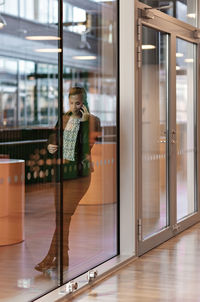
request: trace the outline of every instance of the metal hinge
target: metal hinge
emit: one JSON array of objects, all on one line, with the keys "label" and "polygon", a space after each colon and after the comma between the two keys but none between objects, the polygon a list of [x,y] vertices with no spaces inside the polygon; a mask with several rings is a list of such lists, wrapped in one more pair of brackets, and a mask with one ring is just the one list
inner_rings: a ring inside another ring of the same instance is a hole
[{"label": "metal hinge", "polygon": [[138,219],[138,238],[140,242],[142,239],[142,219]]},{"label": "metal hinge", "polygon": [[142,24],[141,19],[140,17],[137,21],[137,38],[139,42],[141,41],[142,29]]},{"label": "metal hinge", "polygon": [[141,44],[142,28],[142,24],[141,19],[140,17],[137,21],[137,38],[138,42],[137,49],[137,64],[138,68],[141,68],[142,64],[142,51]]},{"label": "metal hinge", "polygon": [[138,46],[137,47],[137,64],[138,68],[141,68],[142,64],[142,49],[140,45]]}]

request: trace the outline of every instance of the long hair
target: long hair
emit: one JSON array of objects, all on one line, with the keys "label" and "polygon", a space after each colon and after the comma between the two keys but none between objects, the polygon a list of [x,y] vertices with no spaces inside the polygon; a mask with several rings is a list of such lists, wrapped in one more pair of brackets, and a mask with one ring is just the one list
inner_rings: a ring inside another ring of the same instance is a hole
[{"label": "long hair", "polygon": [[76,87],[71,87],[69,90],[69,97],[72,96],[76,95],[80,95],[82,96],[83,106],[84,104],[87,109],[89,113],[89,108],[87,100],[87,94],[84,88],[82,87],[78,87],[74,86]]}]

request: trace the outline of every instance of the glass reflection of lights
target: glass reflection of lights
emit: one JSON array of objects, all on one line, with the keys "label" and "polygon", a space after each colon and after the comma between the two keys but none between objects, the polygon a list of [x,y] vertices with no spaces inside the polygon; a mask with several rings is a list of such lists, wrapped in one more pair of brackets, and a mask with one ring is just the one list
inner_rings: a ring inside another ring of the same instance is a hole
[{"label": "glass reflection of lights", "polygon": [[178,53],[177,51],[176,56],[176,57],[180,58],[178,57],[183,57],[185,55],[182,53]]},{"label": "glass reflection of lights", "polygon": [[1,14],[0,15],[0,29],[1,29],[8,24],[6,22],[5,20]]},{"label": "glass reflection of lights", "polygon": [[149,50],[157,48],[155,46],[155,45],[142,45],[142,49],[145,50]]},{"label": "glass reflection of lights", "polygon": [[176,66],[176,70],[181,70],[181,67],[180,66]]},{"label": "glass reflection of lights", "polygon": [[76,60],[96,60],[97,57],[95,56],[73,56],[72,58]]},{"label": "glass reflection of lights", "polygon": [[194,59],[192,58],[187,58],[189,59],[185,59],[184,62],[187,63],[193,63],[194,61]]},{"label": "glass reflection of lights", "polygon": [[59,53],[63,50],[60,48],[53,48],[51,49],[35,49],[35,52],[48,53]]},{"label": "glass reflection of lights", "polygon": [[196,14],[194,13],[191,13],[187,14],[188,19],[189,18],[191,18],[195,19],[196,18]]},{"label": "glass reflection of lights", "polygon": [[54,36],[26,36],[25,38],[28,40],[43,40],[41,41],[48,40],[60,40],[60,37]]}]

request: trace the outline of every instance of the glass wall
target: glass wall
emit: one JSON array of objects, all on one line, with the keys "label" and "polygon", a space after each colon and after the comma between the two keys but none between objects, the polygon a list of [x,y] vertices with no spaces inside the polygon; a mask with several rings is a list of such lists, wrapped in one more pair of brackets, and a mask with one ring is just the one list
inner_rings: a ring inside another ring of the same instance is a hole
[{"label": "glass wall", "polygon": [[[1,40],[0,51],[0,186],[1,193],[0,208],[0,282],[3,286],[0,297],[4,301],[31,301],[62,284],[117,255],[117,107],[117,1],[87,1],[71,0],[63,2],[63,49],[60,49],[58,31],[58,15],[60,8],[57,0],[7,0],[0,5],[0,36]],[[58,74],[58,57],[63,57],[63,71],[61,79]]]},{"label": "glass wall", "polygon": [[[76,67],[70,70],[65,66],[63,84],[64,95],[63,137],[63,166],[64,170],[63,193],[63,259],[64,281],[69,280],[117,254],[116,229],[116,172],[116,152],[116,106],[117,52],[116,25],[117,1],[107,2],[91,2],[91,11],[87,9],[85,1],[75,1],[73,9],[66,2],[64,6],[65,17],[63,26],[64,34],[63,60],[71,60],[70,65]],[[76,142],[76,148],[71,144],[72,149],[68,150],[66,141],[74,139],[75,134],[71,138],[70,129],[75,131],[76,126],[79,130],[80,137]],[[78,114],[73,108],[76,103],[80,110]]]},{"label": "glass wall", "polygon": [[197,27],[198,25],[199,27],[198,12],[199,0],[173,0],[169,1],[151,0],[140,0],[140,2],[142,2],[154,8],[158,8],[161,11],[182,21]]}]

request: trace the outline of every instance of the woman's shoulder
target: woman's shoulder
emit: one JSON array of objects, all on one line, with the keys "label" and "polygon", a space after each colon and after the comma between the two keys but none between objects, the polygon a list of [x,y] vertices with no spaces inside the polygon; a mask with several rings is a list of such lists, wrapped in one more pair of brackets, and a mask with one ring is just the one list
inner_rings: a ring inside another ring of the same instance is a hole
[{"label": "woman's shoulder", "polygon": [[96,116],[92,114],[91,115],[90,113],[89,118],[91,121],[95,121],[96,122],[101,120]]},{"label": "woman's shoulder", "polygon": [[92,114],[90,114],[89,119],[90,125],[94,127],[95,129],[99,129],[100,127],[100,119],[96,116]]}]

